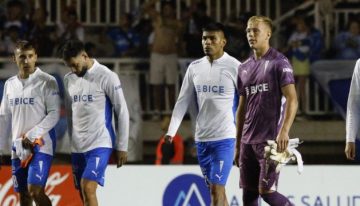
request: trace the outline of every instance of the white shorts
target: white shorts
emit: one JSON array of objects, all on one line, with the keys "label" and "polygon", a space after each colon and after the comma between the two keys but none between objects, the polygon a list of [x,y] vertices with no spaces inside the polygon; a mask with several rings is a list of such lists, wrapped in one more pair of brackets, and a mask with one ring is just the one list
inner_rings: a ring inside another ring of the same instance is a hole
[{"label": "white shorts", "polygon": [[152,53],[150,59],[150,84],[155,85],[159,85],[164,83],[168,85],[174,85],[176,82],[178,74],[178,61],[177,54],[167,54],[167,55],[156,53]]}]

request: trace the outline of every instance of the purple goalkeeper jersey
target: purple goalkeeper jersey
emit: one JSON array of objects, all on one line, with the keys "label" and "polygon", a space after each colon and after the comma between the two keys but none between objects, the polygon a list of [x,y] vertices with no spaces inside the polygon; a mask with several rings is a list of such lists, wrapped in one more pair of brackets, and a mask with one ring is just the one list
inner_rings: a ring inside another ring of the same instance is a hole
[{"label": "purple goalkeeper jersey", "polygon": [[238,75],[238,90],[240,95],[246,97],[245,107],[246,111],[241,142],[248,144],[255,144],[265,142],[268,140],[275,140],[284,117],[285,101],[286,99],[282,96],[281,88],[289,84],[294,84],[293,70],[287,58],[276,50],[271,47],[261,59],[257,60],[252,56],[242,64],[239,66]]}]

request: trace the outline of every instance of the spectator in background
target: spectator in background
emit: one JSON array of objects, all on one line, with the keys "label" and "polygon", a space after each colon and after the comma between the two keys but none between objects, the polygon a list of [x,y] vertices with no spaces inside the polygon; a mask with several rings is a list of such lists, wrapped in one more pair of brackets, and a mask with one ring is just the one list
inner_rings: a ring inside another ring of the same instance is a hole
[{"label": "spectator in background", "polygon": [[19,35],[21,39],[26,32],[27,32],[28,28],[28,22],[25,16],[26,15],[25,6],[23,2],[19,0],[12,0],[8,2],[6,6],[6,19],[4,22],[4,28],[7,29],[13,26],[15,26],[19,28]]},{"label": "spectator in background", "polygon": [[206,14],[207,8],[205,1],[201,1],[197,3],[196,2],[195,7],[191,12],[191,16],[185,28],[184,39],[186,46],[186,52],[187,56],[191,57],[195,57],[195,58],[204,56],[203,55],[203,50],[201,42],[202,34],[202,28],[206,25],[213,21],[213,19]]},{"label": "spectator in background", "polygon": [[121,14],[119,27],[114,28],[109,30],[108,35],[112,41],[115,46],[115,50],[113,56],[116,57],[125,57],[136,56],[140,45],[140,41],[138,33],[134,30],[132,26],[133,21],[133,17],[130,13],[126,13],[122,15]]},{"label": "spectator in background", "polygon": [[0,46],[1,53],[5,56],[10,56],[13,52],[15,49],[17,40],[20,38],[20,27],[16,25],[12,25],[5,30],[4,34],[4,38],[2,43]]},{"label": "spectator in background", "polygon": [[[156,151],[156,159],[155,163],[156,165],[169,164],[182,164],[184,160],[184,146],[183,139],[177,132],[173,139],[174,140],[170,143],[165,143],[165,140],[164,135],[161,136],[158,143]],[[168,127],[170,123],[170,119],[167,115],[165,118],[164,116],[162,123],[161,128],[163,132],[166,132]]]},{"label": "spectator in background", "polygon": [[336,56],[337,59],[356,59],[360,57],[360,24],[358,20],[352,19],[354,20],[350,20],[349,25],[348,23],[347,31],[340,32],[335,38],[335,42]]},{"label": "spectator in background", "polygon": [[107,34],[107,28],[105,27],[92,27],[94,28],[89,28],[87,29],[88,33],[85,37],[85,46],[87,50],[87,52],[90,52],[89,56],[98,57],[112,57],[114,53],[114,49],[115,47],[112,41],[108,35]]},{"label": "spectator in background", "polygon": [[314,25],[314,21],[313,17],[307,17],[306,19],[305,17],[305,22],[309,29],[308,37],[310,49],[309,52],[309,58],[310,64],[323,58],[324,50],[325,48],[323,35],[320,30],[315,27]]},{"label": "spectator in background", "polygon": [[309,35],[310,31],[309,27],[305,22],[304,18],[299,18],[296,23],[296,30],[293,32],[288,41],[288,51],[291,61],[296,82],[296,86],[298,97],[300,104],[301,112],[304,113],[306,112],[306,103],[307,99],[305,89],[306,91],[306,84],[308,80],[310,72],[310,62],[309,58],[310,48],[310,44]]},{"label": "spectator in background", "polygon": [[[149,41],[151,50],[150,65],[150,83],[152,87],[154,106],[155,109],[153,119],[158,121],[161,117],[161,113],[165,109],[166,105],[163,104],[167,102],[165,100],[165,94],[167,95],[168,102],[171,108],[175,103],[175,84],[177,79],[178,69],[178,53],[182,53],[183,49],[182,43],[182,24],[175,17],[174,5],[170,2],[162,2],[161,5],[162,6],[161,13],[157,12],[154,6],[160,0],[150,0],[144,4],[144,11],[151,17],[153,28],[153,35]],[[167,93],[164,92],[166,87]]]},{"label": "spectator in background", "polygon": [[42,56],[47,57],[52,55],[53,54],[54,42],[52,38],[51,40],[52,32],[52,28],[46,25],[46,21],[47,13],[44,8],[39,7],[35,10],[32,17],[32,22],[31,20],[29,31],[27,35],[27,39],[33,43],[38,49],[37,50],[39,55]]},{"label": "spectator in background", "polygon": [[75,9],[71,7],[65,8],[62,13],[62,17],[61,22],[57,22],[57,35],[59,39],[58,40],[59,42],[63,42],[70,39],[74,39],[82,41],[84,41],[84,28],[78,20],[78,15]]},{"label": "spectator in background", "polygon": [[252,16],[252,14],[250,13],[244,13],[238,17],[232,16],[234,17],[230,17],[226,24],[225,24],[227,28],[229,34],[228,35],[228,42],[225,47],[225,51],[227,51],[230,55],[235,57],[236,58],[241,61],[243,61],[247,59],[250,53],[250,48],[248,45],[245,31],[248,18]]}]

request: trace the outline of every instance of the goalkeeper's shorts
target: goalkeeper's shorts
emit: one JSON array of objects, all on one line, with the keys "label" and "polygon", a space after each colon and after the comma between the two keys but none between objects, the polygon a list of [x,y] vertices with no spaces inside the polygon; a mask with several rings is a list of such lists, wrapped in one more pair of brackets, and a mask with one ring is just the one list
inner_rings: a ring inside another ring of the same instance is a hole
[{"label": "goalkeeper's shorts", "polygon": [[267,161],[264,157],[264,148],[268,143],[251,144],[247,144],[241,143],[240,148],[240,187],[244,189],[253,190],[257,191],[260,188],[267,190],[276,190],[279,176],[279,173],[276,172],[276,164],[272,161]]}]

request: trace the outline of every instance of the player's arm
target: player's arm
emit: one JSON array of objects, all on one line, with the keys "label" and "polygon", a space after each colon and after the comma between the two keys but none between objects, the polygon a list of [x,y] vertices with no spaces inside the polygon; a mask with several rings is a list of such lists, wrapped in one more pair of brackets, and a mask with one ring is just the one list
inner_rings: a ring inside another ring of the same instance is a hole
[{"label": "player's arm", "polygon": [[181,88],[178,98],[173,110],[171,120],[169,125],[168,130],[165,136],[165,141],[167,142],[171,142],[173,137],[174,137],[179,127],[190,103],[190,102],[196,98],[194,84],[192,78],[191,65],[190,65],[185,74]]},{"label": "player's arm", "polygon": [[278,136],[277,135],[276,140],[278,147],[278,152],[284,152],[288,145],[289,137],[289,132],[296,115],[298,104],[297,96],[295,86],[294,84],[288,84],[284,86],[281,89],[283,95],[286,99],[286,105],[285,109],[284,120],[280,128]]},{"label": "player's arm", "polygon": [[11,112],[8,103],[7,93],[6,89],[7,87],[7,83],[6,82],[4,89],[2,100],[0,104],[0,168],[3,162],[2,159],[3,154],[6,149],[8,138],[10,138],[11,130]]},{"label": "player's arm", "polygon": [[348,99],[347,105],[346,122],[346,141],[345,154],[347,158],[347,159],[354,160],[355,156],[355,141],[357,133],[359,128],[360,108],[360,70],[360,59],[359,59],[356,64],[354,70],[351,83]]},{"label": "player's arm", "polygon": [[106,81],[105,91],[107,96],[109,97],[113,107],[116,115],[118,119],[118,131],[116,137],[115,147],[117,160],[117,167],[121,167],[127,160],[127,154],[129,134],[129,114],[126,102],[124,96],[122,86],[119,78],[116,73],[113,72]]},{"label": "player's arm", "polygon": [[27,138],[32,142],[33,142],[40,137],[41,137],[47,133],[52,129],[54,128],[58,121],[60,116],[60,102],[59,91],[57,83],[55,79],[56,78],[51,78],[51,79],[47,81],[46,85],[44,88],[44,97],[45,101],[46,115],[40,123],[39,123],[25,134],[26,138]]},{"label": "player's arm", "polygon": [[150,0],[146,2],[145,1],[142,7],[142,9],[143,13],[149,15],[149,16],[154,22],[153,21],[153,26],[157,26],[156,25],[161,23],[161,17],[159,12],[157,10],[156,12],[155,6],[157,2],[160,2],[160,0]]},{"label": "player's arm", "polygon": [[236,139],[235,156],[234,161],[237,167],[238,166],[239,168],[239,163],[240,147],[242,135],[243,128],[245,120],[246,108],[245,106],[246,98],[244,95],[240,95],[239,98],[238,106],[236,114]]}]

